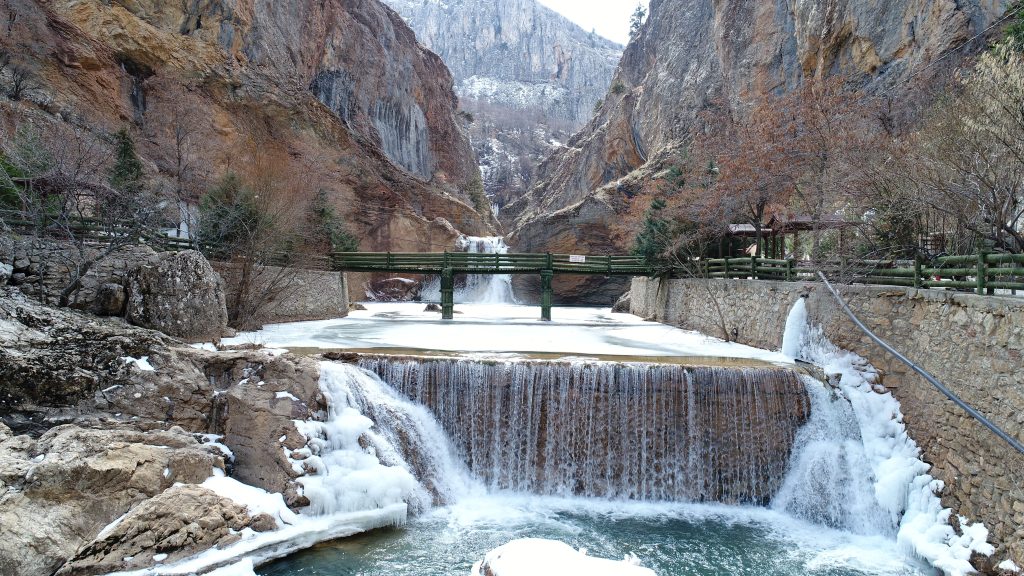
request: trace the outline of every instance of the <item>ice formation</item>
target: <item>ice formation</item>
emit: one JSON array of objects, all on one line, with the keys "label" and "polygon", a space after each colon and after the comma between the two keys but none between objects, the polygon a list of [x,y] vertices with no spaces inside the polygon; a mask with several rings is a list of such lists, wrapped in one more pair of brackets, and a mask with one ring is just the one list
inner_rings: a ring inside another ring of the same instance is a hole
[{"label": "ice formation", "polygon": [[[824,499],[824,509],[811,504],[811,519],[847,522],[849,529],[864,531],[887,526],[905,552],[917,555],[950,576],[959,576],[975,572],[969,561],[973,551],[990,556],[995,549],[986,542],[988,531],[981,523],[969,524],[966,519],[961,520],[962,534],[957,534],[948,522],[951,510],[943,508],[937,494],[944,484],[928,475],[930,466],[920,459],[920,449],[907,433],[899,403],[889,392],[880,393],[874,389],[877,373],[863,357],[840,349],[827,340],[820,328],[809,326],[804,301],[799,299],[790,315],[785,332],[788,348],[785,354],[817,364],[828,374],[840,375],[832,400],[824,398],[821,392],[816,392],[812,411],[836,413],[836,409],[821,410],[831,402],[835,404],[849,402],[857,430],[840,409],[837,419],[842,423],[843,434],[817,434],[814,417],[807,433],[811,443],[806,452],[796,454],[788,482],[796,484],[777,498],[775,505],[798,513],[806,507],[807,494],[831,492],[835,495]],[[868,472],[875,502],[864,501],[841,485],[845,481],[856,481],[851,475],[856,469],[862,477]],[[823,385],[812,381],[807,384],[814,389]],[[834,513],[837,508],[847,512]]]}]

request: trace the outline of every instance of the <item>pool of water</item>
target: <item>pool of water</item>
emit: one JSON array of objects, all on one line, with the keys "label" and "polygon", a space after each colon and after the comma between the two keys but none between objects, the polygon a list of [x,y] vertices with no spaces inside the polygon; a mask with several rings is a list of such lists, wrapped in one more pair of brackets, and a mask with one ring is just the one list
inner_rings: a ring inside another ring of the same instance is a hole
[{"label": "pool of water", "polygon": [[812,525],[766,509],[705,505],[617,503],[587,500],[505,496],[468,498],[453,506],[436,509],[399,528],[380,530],[351,538],[325,543],[256,570],[261,576],[413,576],[470,575],[472,564],[488,551],[517,538],[547,538],[563,541],[596,557],[620,559],[630,554],[662,576],[761,575],[866,576],[925,576],[934,572],[901,552],[892,540],[876,536],[862,536]]}]

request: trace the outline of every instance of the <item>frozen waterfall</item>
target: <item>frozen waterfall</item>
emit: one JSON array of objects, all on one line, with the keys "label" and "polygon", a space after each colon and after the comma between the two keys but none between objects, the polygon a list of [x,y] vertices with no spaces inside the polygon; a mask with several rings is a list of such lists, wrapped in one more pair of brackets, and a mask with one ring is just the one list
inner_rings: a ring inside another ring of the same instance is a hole
[{"label": "frozen waterfall", "polygon": [[[454,302],[460,304],[472,303],[487,304],[517,304],[513,294],[511,274],[474,275],[465,275],[464,282],[457,283],[454,295]],[[509,248],[502,237],[482,237],[460,236],[456,242],[456,248],[463,252],[481,254],[507,254]],[[425,285],[420,297],[425,301],[440,302],[440,279],[434,278]]]}]

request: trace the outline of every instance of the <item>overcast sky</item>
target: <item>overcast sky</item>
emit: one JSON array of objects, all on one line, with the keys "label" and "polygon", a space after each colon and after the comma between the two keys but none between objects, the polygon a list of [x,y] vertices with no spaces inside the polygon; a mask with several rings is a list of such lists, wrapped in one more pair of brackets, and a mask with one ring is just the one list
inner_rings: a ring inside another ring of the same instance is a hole
[{"label": "overcast sky", "polygon": [[[579,25],[587,31],[595,30],[599,34],[622,44],[627,44],[629,33],[629,19],[637,4],[637,0],[538,0],[543,4],[562,14]],[[647,0],[642,0],[644,7],[648,4]]]}]

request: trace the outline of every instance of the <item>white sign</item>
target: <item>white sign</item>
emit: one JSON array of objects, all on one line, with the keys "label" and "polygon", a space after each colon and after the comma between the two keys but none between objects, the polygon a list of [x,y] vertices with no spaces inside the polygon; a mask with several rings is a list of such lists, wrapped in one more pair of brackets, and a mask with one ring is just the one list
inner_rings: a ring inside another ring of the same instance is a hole
[{"label": "white sign", "polygon": [[569,262],[572,263],[585,263],[586,261],[586,257],[582,255],[570,255],[569,258]]}]

